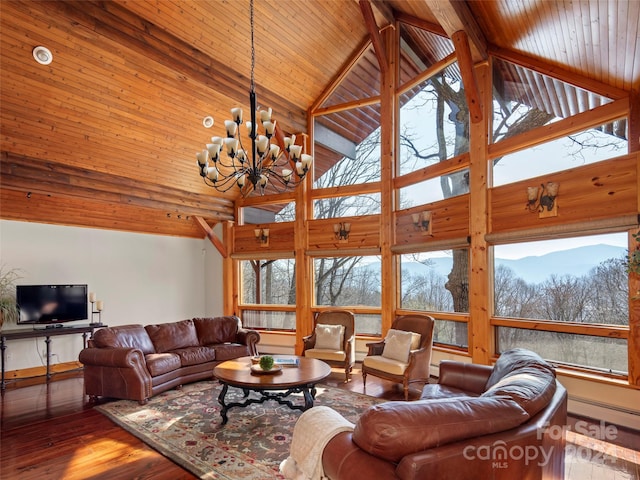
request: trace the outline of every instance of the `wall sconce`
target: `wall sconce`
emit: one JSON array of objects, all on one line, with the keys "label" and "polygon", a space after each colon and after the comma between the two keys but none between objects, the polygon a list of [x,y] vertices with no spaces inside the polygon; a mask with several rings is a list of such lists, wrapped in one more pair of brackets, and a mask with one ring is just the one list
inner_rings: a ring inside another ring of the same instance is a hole
[{"label": "wall sconce", "polygon": [[262,247],[266,247],[269,246],[269,235],[270,231],[269,229],[265,229],[256,228],[254,231],[256,241],[260,243]]},{"label": "wall sconce", "polygon": [[538,187],[527,187],[527,192],[528,202],[526,207],[529,212],[534,213],[539,212],[539,218],[552,217],[558,216],[557,210],[558,206],[556,200],[559,188],[559,184],[555,182],[548,182]]},{"label": "wall sconce", "polygon": [[432,229],[432,224],[431,220],[432,214],[430,211],[422,211],[424,212],[412,214],[412,218],[413,224],[416,230],[421,230],[424,235],[431,235]]},{"label": "wall sconce", "polygon": [[342,222],[333,226],[334,230],[335,238],[341,243],[347,243],[350,234],[351,224],[346,222]]}]

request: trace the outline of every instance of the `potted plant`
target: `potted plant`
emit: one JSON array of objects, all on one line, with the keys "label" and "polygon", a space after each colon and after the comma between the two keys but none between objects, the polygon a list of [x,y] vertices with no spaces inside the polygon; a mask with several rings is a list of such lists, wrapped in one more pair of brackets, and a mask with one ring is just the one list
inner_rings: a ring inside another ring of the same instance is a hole
[{"label": "potted plant", "polygon": [[2,328],[3,324],[16,324],[19,317],[19,311],[16,304],[15,289],[15,283],[20,277],[17,269],[8,269],[4,266],[0,266],[0,331]]}]

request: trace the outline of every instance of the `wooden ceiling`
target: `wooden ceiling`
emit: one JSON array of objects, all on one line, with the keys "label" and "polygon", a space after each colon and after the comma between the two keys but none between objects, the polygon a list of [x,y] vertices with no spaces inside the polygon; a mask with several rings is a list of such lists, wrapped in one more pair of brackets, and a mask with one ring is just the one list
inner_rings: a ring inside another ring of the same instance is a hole
[{"label": "wooden ceiling", "polygon": [[[1,218],[198,237],[204,236],[193,216],[204,217],[209,223],[232,218],[236,188],[222,195],[201,182],[194,157],[212,135],[221,135],[231,107],[242,106],[247,112],[250,67],[249,0],[196,0],[0,1],[0,35],[1,195],[0,214]],[[623,0],[537,1],[371,0],[377,28],[383,28],[396,18],[423,26],[438,34],[449,35],[461,29],[468,34],[475,60],[492,51],[510,51],[624,91],[640,88],[640,2]],[[370,36],[361,5],[355,0],[255,0],[255,80],[259,106],[273,108],[274,117],[285,134],[307,131],[307,111]],[[44,67],[33,60],[32,49],[41,44],[53,51],[53,63]],[[217,121],[212,129],[203,128],[202,118],[211,114]],[[366,57],[376,69],[372,49]]]}]

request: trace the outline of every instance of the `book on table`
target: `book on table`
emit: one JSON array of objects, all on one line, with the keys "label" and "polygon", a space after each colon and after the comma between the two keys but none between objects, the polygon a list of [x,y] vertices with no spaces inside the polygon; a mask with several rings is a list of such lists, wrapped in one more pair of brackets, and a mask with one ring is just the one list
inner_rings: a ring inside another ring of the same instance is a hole
[{"label": "book on table", "polygon": [[295,367],[299,366],[299,359],[295,357],[281,357],[277,358],[274,358],[274,364],[282,366]]}]

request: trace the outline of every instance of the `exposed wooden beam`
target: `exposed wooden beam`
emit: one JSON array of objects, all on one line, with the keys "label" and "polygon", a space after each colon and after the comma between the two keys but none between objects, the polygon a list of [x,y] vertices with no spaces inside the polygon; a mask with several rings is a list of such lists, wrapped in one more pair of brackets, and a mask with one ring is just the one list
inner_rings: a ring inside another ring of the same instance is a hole
[{"label": "exposed wooden beam", "polygon": [[370,0],[373,7],[386,21],[389,24],[393,24],[395,21],[395,17],[393,9],[389,5],[386,1],[382,0]]},{"label": "exposed wooden beam", "polygon": [[451,38],[455,48],[458,59],[458,63],[460,70],[464,86],[464,91],[469,111],[470,119],[472,123],[476,123],[482,120],[483,116],[482,111],[482,103],[479,93],[475,70],[471,56],[471,52],[467,35],[464,31],[460,30],[453,34]]},{"label": "exposed wooden beam", "polygon": [[227,250],[224,245],[224,244],[217,236],[210,225],[203,218],[199,216],[195,216],[194,218],[196,222],[219,252],[223,258],[227,258]]},{"label": "exposed wooden beam", "polygon": [[447,33],[441,26],[427,21],[411,15],[398,11],[394,12],[396,19],[398,21],[429,32],[443,37],[447,37]]},{"label": "exposed wooden beam", "polygon": [[0,185],[5,189],[56,195],[69,198],[86,199],[140,206],[183,215],[199,215],[220,220],[233,220],[233,201],[218,197],[203,195],[171,187],[154,184],[140,179],[135,180],[124,177],[17,155],[5,152],[0,155]]},{"label": "exposed wooden beam", "polygon": [[388,70],[387,58],[386,56],[384,42],[380,34],[378,25],[376,23],[372,8],[369,0],[360,0],[359,2],[366,26],[369,32],[376,56],[380,69],[383,74]]},{"label": "exposed wooden beam", "polygon": [[469,39],[471,53],[473,64],[488,60],[487,47],[487,43],[483,33],[468,6],[464,1],[456,0],[424,0],[441,25],[449,37],[452,38],[453,34],[461,30],[465,32]]}]

